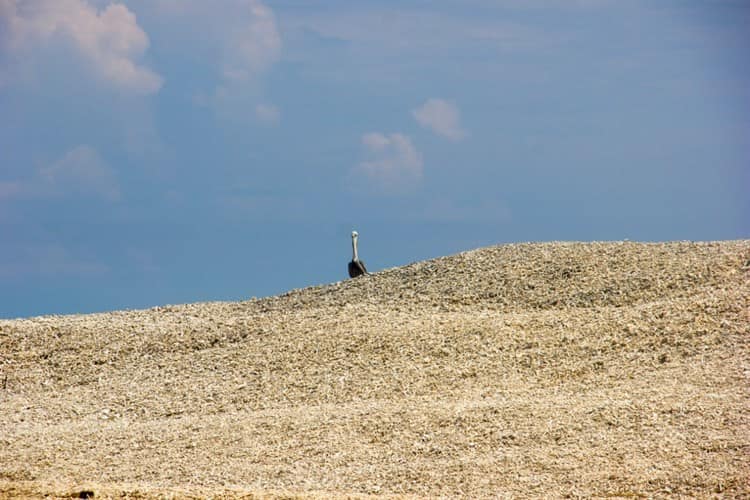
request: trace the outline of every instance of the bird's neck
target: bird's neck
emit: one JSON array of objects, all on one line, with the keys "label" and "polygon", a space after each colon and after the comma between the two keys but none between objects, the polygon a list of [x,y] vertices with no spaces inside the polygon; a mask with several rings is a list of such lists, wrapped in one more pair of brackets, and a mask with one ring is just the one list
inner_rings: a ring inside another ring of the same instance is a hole
[{"label": "bird's neck", "polygon": [[353,257],[353,261],[358,261],[357,241],[356,237],[352,239]]}]

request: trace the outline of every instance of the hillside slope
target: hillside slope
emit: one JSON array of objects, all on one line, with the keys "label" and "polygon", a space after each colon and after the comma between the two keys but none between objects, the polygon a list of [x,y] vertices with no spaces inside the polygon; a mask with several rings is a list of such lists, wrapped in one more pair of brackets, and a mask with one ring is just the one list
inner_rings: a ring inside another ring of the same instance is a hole
[{"label": "hillside slope", "polygon": [[0,322],[0,495],[69,495],[88,488],[100,496],[139,495],[313,496],[390,495],[495,497],[587,496],[750,495],[750,314],[750,240],[706,243],[554,243],[506,245],[475,250],[324,286],[296,290],[280,296],[235,303],[203,303],[89,315],[53,316]]}]

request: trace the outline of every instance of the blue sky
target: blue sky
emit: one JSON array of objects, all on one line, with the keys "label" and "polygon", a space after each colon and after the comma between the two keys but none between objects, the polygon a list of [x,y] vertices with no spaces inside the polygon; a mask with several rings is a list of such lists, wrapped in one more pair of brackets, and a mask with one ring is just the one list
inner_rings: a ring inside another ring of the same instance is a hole
[{"label": "blue sky", "polygon": [[360,254],[372,271],[493,244],[524,241],[631,239],[645,241],[738,239],[750,237],[750,36],[750,4],[744,1],[484,0],[401,1],[185,0],[0,0],[0,317],[99,311],[211,300],[237,300],[345,279],[352,229],[360,232]]}]

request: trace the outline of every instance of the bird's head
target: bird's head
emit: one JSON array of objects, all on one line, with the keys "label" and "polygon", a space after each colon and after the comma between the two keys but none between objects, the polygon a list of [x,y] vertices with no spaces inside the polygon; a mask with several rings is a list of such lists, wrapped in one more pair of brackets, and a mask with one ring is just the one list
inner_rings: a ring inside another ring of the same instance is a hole
[{"label": "bird's head", "polygon": [[352,231],[351,236],[354,239],[358,237],[358,232],[356,231]]}]

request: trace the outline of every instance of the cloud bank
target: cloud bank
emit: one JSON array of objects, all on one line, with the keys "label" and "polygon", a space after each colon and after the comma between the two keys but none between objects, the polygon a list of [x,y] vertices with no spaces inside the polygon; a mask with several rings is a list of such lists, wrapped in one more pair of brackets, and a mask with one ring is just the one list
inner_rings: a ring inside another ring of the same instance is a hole
[{"label": "cloud bank", "polygon": [[38,0],[32,1],[10,0],[0,0],[0,28],[4,50],[12,56],[22,60],[32,58],[35,50],[62,41],[66,42],[87,64],[98,78],[121,90],[138,94],[154,94],[162,87],[163,79],[156,72],[138,63],[138,59],[145,53],[149,46],[149,38],[137,22],[135,14],[122,4],[113,3],[100,10],[84,0]]},{"label": "cloud bank", "polygon": [[223,69],[222,73],[225,80],[231,82],[244,82],[256,78],[278,60],[281,49],[281,38],[278,31],[273,11],[259,0],[239,0],[237,15],[242,21],[229,31],[224,51]]},{"label": "cloud bank", "polygon": [[121,198],[121,194],[114,170],[104,161],[96,150],[87,145],[80,145],[67,152],[58,159],[47,166],[38,170],[34,176],[26,180],[0,182],[0,200],[16,198],[54,198],[76,195],[97,198],[110,202],[118,202]]},{"label": "cloud bank", "polygon": [[119,188],[115,178],[115,174],[111,167],[105,163],[96,150],[86,145],[82,145],[72,149],[51,165],[40,171],[39,180],[56,191],[67,193],[76,193],[89,194],[110,201],[118,201],[121,197]]},{"label": "cloud bank", "polygon": [[199,44],[211,54],[210,66],[217,80],[211,90],[206,89],[196,92],[193,99],[197,105],[212,107],[222,117],[242,120],[252,117],[265,124],[276,124],[280,118],[280,111],[271,103],[265,102],[263,87],[265,75],[281,56],[282,40],[273,10],[260,0],[224,0],[219,7],[212,3],[199,0],[181,0],[177,6],[170,0],[166,5],[164,12],[165,19],[178,15],[191,30],[196,19],[200,22],[201,37],[197,40],[192,37],[183,43],[190,45]]}]

